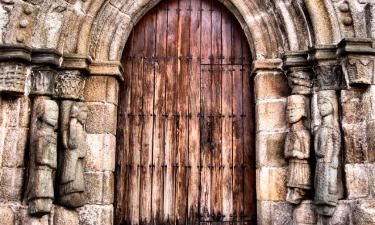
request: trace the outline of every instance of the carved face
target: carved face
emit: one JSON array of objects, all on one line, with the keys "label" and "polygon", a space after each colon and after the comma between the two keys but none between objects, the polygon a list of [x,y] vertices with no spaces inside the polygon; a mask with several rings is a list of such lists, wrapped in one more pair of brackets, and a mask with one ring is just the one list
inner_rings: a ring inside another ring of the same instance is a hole
[{"label": "carved face", "polygon": [[331,103],[328,99],[324,98],[323,99],[319,99],[318,104],[318,106],[321,116],[324,117],[333,113],[333,107]]},{"label": "carved face", "polygon": [[87,123],[86,122],[88,111],[87,107],[85,106],[81,107],[80,108],[80,109],[78,113],[78,117],[77,119],[83,124]]},{"label": "carved face", "polygon": [[301,120],[303,117],[305,113],[304,114],[304,109],[303,105],[299,104],[295,104],[291,103],[291,104],[289,103],[287,107],[287,115],[289,123],[295,123]]},{"label": "carved face", "polygon": [[48,124],[54,127],[56,127],[58,122],[58,118],[59,110],[57,104],[53,103],[55,104],[50,103],[46,103],[45,106],[45,110],[43,115],[42,120]]},{"label": "carved face", "polygon": [[306,117],[306,113],[305,108],[304,101],[303,97],[295,95],[288,97],[287,110],[287,118],[290,124],[291,123],[292,124],[297,122],[301,120],[304,117]]}]

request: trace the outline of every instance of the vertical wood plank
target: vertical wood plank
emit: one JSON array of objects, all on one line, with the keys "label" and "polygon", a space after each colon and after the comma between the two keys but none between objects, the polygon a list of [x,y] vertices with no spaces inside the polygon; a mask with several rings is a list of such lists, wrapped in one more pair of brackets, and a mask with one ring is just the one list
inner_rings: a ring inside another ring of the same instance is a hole
[{"label": "vertical wood plank", "polygon": [[190,12],[186,10],[190,5],[190,0],[179,1],[178,35],[177,50],[178,54],[177,77],[176,97],[177,95],[177,112],[176,116],[177,132],[177,143],[176,160],[177,164],[176,169],[176,182],[175,217],[176,219],[175,224],[185,224],[187,219],[187,182],[186,173],[188,161],[188,128],[189,124],[188,117],[188,99],[189,101],[188,85],[190,69],[187,57],[190,53],[189,33],[190,29]]},{"label": "vertical wood plank", "polygon": [[254,114],[253,110],[255,107],[253,100],[252,80],[250,77],[250,66],[244,64],[243,69],[243,106],[244,122],[243,120],[244,148],[244,203],[243,201],[244,209],[244,215],[247,220],[256,219],[256,194],[254,186],[255,182],[255,155],[253,150],[255,147],[255,142],[254,144],[255,136]]},{"label": "vertical wood plank", "polygon": [[155,67],[155,88],[154,111],[155,115],[153,139],[153,161],[154,169],[152,191],[152,210],[153,224],[161,224],[163,220],[163,195],[164,197],[163,183],[164,175],[163,177],[164,154],[165,156],[164,148],[165,126],[166,122],[164,116],[166,108],[165,95],[165,82],[167,70],[166,65],[166,59],[165,59],[167,47],[166,39],[167,23],[167,2],[163,1],[158,8],[157,14],[156,31],[156,51],[157,61]]},{"label": "vertical wood plank", "polygon": [[144,46],[144,37],[143,20],[138,23],[141,25],[136,27],[134,32],[137,33],[137,38],[139,38],[139,41],[134,42],[134,53],[135,57],[133,62],[132,83],[132,102],[130,118],[130,128],[132,132],[129,142],[129,151],[132,153],[130,157],[131,158],[131,162],[129,167],[130,171],[130,191],[129,195],[130,197],[129,206],[130,212],[129,219],[131,224],[139,224],[139,211],[140,189],[140,154],[142,147],[142,133],[143,119],[138,115],[142,112],[143,90],[143,86],[142,82],[143,74],[143,63],[142,59]]},{"label": "vertical wood plank", "polygon": [[211,214],[212,210],[211,203],[211,174],[212,162],[211,153],[213,142],[213,119],[210,115],[212,112],[212,92],[211,88],[212,72],[212,68],[211,64],[206,66],[201,66],[201,88],[202,96],[201,115],[200,113],[201,123],[200,127],[201,133],[201,158],[202,162],[201,173],[200,208],[201,206],[200,213],[201,221],[207,221],[211,220]]},{"label": "vertical wood plank", "polygon": [[223,169],[222,188],[222,202],[224,221],[230,221],[233,210],[233,181],[232,164],[233,166],[232,157],[232,99],[232,81],[233,83],[232,74],[232,66],[228,65],[229,66],[223,66],[222,77],[222,113],[224,117],[222,124],[222,163],[224,167]]},{"label": "vertical wood plank", "polygon": [[168,1],[167,46],[167,68],[166,91],[166,113],[167,121],[165,135],[165,165],[166,163],[165,172],[164,195],[164,221],[168,224],[173,224],[175,221],[175,216],[174,212],[175,208],[175,198],[176,194],[175,187],[175,177],[176,179],[175,166],[176,161],[175,157],[177,149],[176,141],[177,137],[176,120],[174,116],[176,113],[176,85],[177,63],[177,44],[178,38],[177,34],[178,22],[178,1]]},{"label": "vertical wood plank", "polygon": [[243,33],[242,29],[237,20],[233,17],[232,18],[232,44],[233,42],[232,49],[232,64],[242,65],[243,61],[242,52],[242,39]]},{"label": "vertical wood plank", "polygon": [[140,213],[140,224],[149,224],[151,221],[151,204],[152,196],[151,198],[152,174],[152,167],[153,127],[153,107],[154,99],[153,101],[154,93],[154,64],[152,60],[154,55],[155,47],[155,14],[151,11],[144,17],[145,43],[143,51],[143,82],[142,86],[143,92],[143,108],[140,116],[143,121],[142,138],[141,165],[140,170],[141,168]]},{"label": "vertical wood plank", "polygon": [[224,6],[222,6],[222,25],[221,29],[222,29],[221,35],[222,43],[222,53],[223,57],[222,64],[231,64],[232,50],[232,22],[231,18],[233,17]]},{"label": "vertical wood plank", "polygon": [[243,136],[242,105],[242,82],[242,65],[234,65],[233,68],[234,69],[233,74],[233,164],[234,168],[233,187],[233,203],[235,219],[240,222],[243,211],[243,148]]},{"label": "vertical wood plank", "polygon": [[212,35],[211,37],[212,29],[212,15],[211,0],[203,0],[201,4],[201,18],[202,22],[201,43],[201,58],[202,56],[201,63],[204,64],[209,64],[211,63],[212,51]]},{"label": "vertical wood plank", "polygon": [[200,60],[196,57],[201,54],[200,44],[201,42],[201,14],[199,10],[201,7],[201,0],[191,0],[191,13],[190,36],[190,44],[192,60],[191,61],[191,70],[189,82],[189,114],[191,115],[191,119],[189,122],[189,166],[188,181],[189,185],[188,190],[188,224],[193,225],[199,224],[199,195],[200,173],[199,167],[201,163],[200,160],[200,129],[199,123],[200,121],[198,115],[200,112],[200,80],[201,82]]},{"label": "vertical wood plank", "polygon": [[212,26],[211,31],[212,29],[211,37],[212,45],[211,43],[212,48],[211,53],[212,51],[212,56],[211,63],[214,64],[221,64],[222,60],[222,16],[220,4],[217,4],[217,2],[213,0],[210,1],[212,1],[211,16]]}]

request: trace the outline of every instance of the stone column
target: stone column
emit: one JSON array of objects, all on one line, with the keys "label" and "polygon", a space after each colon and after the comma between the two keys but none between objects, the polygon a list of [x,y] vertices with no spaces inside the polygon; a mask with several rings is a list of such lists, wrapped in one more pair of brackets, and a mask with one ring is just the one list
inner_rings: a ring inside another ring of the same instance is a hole
[{"label": "stone column", "polygon": [[[285,148],[285,157],[288,158],[289,163],[287,176],[288,180],[287,186],[288,190],[287,200],[294,206],[293,213],[293,225],[299,225],[316,224],[316,216],[312,199],[313,187],[313,155],[312,151],[311,118],[310,106],[313,89],[313,75],[312,66],[308,59],[308,51],[286,52],[283,58],[284,64],[284,69],[287,75],[289,87],[293,90],[288,99],[288,107],[286,120],[289,120],[290,126]],[[295,150],[299,151],[294,156],[289,154]],[[300,107],[295,101],[299,99],[302,101]],[[298,156],[298,153],[305,153],[304,157]],[[296,190],[299,194],[297,195],[293,194]]]},{"label": "stone column", "polygon": [[[102,225],[109,225],[113,224],[114,207],[114,186],[115,180],[114,176],[115,168],[116,141],[117,113],[119,84],[121,84],[122,76],[121,67],[119,63],[115,62],[104,62],[102,63],[94,63],[90,65],[90,76],[86,81],[85,88],[83,94],[85,103],[89,110],[87,121],[87,138],[88,148],[85,163],[85,177],[87,204],[79,210],[80,219],[83,224],[89,224],[92,219],[93,214],[98,215],[95,224]],[[119,199],[122,193],[117,193]]]},{"label": "stone column", "polygon": [[257,206],[258,224],[263,225],[267,225],[290,224],[292,216],[292,208],[286,201],[286,176],[287,172],[286,167],[287,165],[284,156],[284,145],[287,129],[285,117],[286,107],[286,98],[290,93],[286,78],[283,73],[282,68],[282,60],[277,59],[273,60],[258,60],[254,62],[252,74],[254,81],[256,109],[256,176]]},{"label": "stone column", "polygon": [[339,200],[344,198],[343,181],[343,167],[342,163],[343,159],[342,148],[340,118],[341,110],[339,106],[339,94],[341,89],[345,88],[345,80],[343,76],[342,69],[336,55],[336,46],[317,46],[309,50],[309,59],[314,65],[315,79],[312,103],[312,127],[314,135],[314,149],[316,164],[315,168],[314,189],[314,201],[315,209],[318,217],[318,224],[326,225],[339,218],[341,211]]},{"label": "stone column", "polygon": [[[30,103],[29,98],[25,96],[26,82],[29,72],[28,68],[31,58],[31,49],[22,45],[1,45],[0,48],[0,202],[4,202],[4,207],[9,203],[13,202],[16,203],[21,201],[25,164],[24,159],[28,133],[30,109]],[[0,204],[1,209],[3,204]]]},{"label": "stone column", "polygon": [[[341,60],[345,75],[349,83],[348,89],[341,92],[342,116],[342,125],[344,137],[345,155],[345,171],[347,198],[351,200],[373,198],[375,191],[375,179],[373,178],[375,174],[375,92],[375,82],[374,78],[375,70],[375,44],[374,40],[368,39],[344,39],[339,43],[338,54],[341,56]],[[373,205],[373,203],[368,204],[366,200],[361,200],[360,208],[366,211],[365,206]],[[352,218],[356,221],[360,221],[364,218]],[[359,215],[353,213],[354,217]]]}]

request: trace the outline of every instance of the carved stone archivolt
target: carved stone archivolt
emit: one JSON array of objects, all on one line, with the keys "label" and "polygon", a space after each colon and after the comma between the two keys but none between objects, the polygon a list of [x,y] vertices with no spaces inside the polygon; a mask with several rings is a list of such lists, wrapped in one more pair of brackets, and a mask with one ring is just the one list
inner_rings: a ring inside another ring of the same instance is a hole
[{"label": "carved stone archivolt", "polygon": [[333,89],[326,91],[322,91],[318,92],[318,107],[321,117],[321,123],[315,134],[314,145],[316,160],[315,178],[314,185],[315,189],[314,202],[318,214],[325,216],[332,216],[335,211],[339,199],[343,197],[343,192],[341,168],[341,135],[338,120],[338,102],[336,93]]},{"label": "carved stone archivolt", "polygon": [[67,207],[74,208],[79,207],[85,204],[85,198],[84,193],[85,189],[84,182],[84,173],[83,162],[88,146],[86,142],[86,132],[85,127],[88,110],[84,103],[65,100],[62,104],[61,130],[63,149],[60,155],[59,180],[59,203]]},{"label": "carved stone archivolt", "polygon": [[41,97],[37,97],[34,101],[31,129],[29,179],[27,193],[27,199],[29,207],[29,213],[32,215],[41,216],[50,213],[54,196],[54,188],[55,172],[57,165],[57,135],[56,131],[58,123],[59,109],[56,102],[47,98]]},{"label": "carved stone archivolt", "polygon": [[310,142],[311,136],[309,131],[304,124],[308,116],[308,106],[306,97],[299,95],[293,95],[288,97],[287,102],[287,114],[288,120],[291,125],[290,130],[287,135],[285,145],[285,156],[288,160],[288,167],[287,184],[288,190],[287,197],[287,201],[293,204],[299,204],[305,196],[308,191],[312,188],[311,177],[311,171],[309,159],[310,157]]}]

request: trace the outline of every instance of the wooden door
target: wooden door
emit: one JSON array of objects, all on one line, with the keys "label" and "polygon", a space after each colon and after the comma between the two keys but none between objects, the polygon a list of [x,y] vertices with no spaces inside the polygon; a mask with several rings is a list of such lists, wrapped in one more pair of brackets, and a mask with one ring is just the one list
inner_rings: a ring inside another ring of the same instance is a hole
[{"label": "wooden door", "polygon": [[251,62],[249,47],[241,27],[231,13],[219,1],[203,0],[170,0],[163,1],[148,13],[143,18],[135,27],[127,43],[123,58],[124,76],[125,81],[120,88],[118,123],[115,211],[115,224],[256,224],[254,133],[254,105],[252,85],[249,69]]}]

